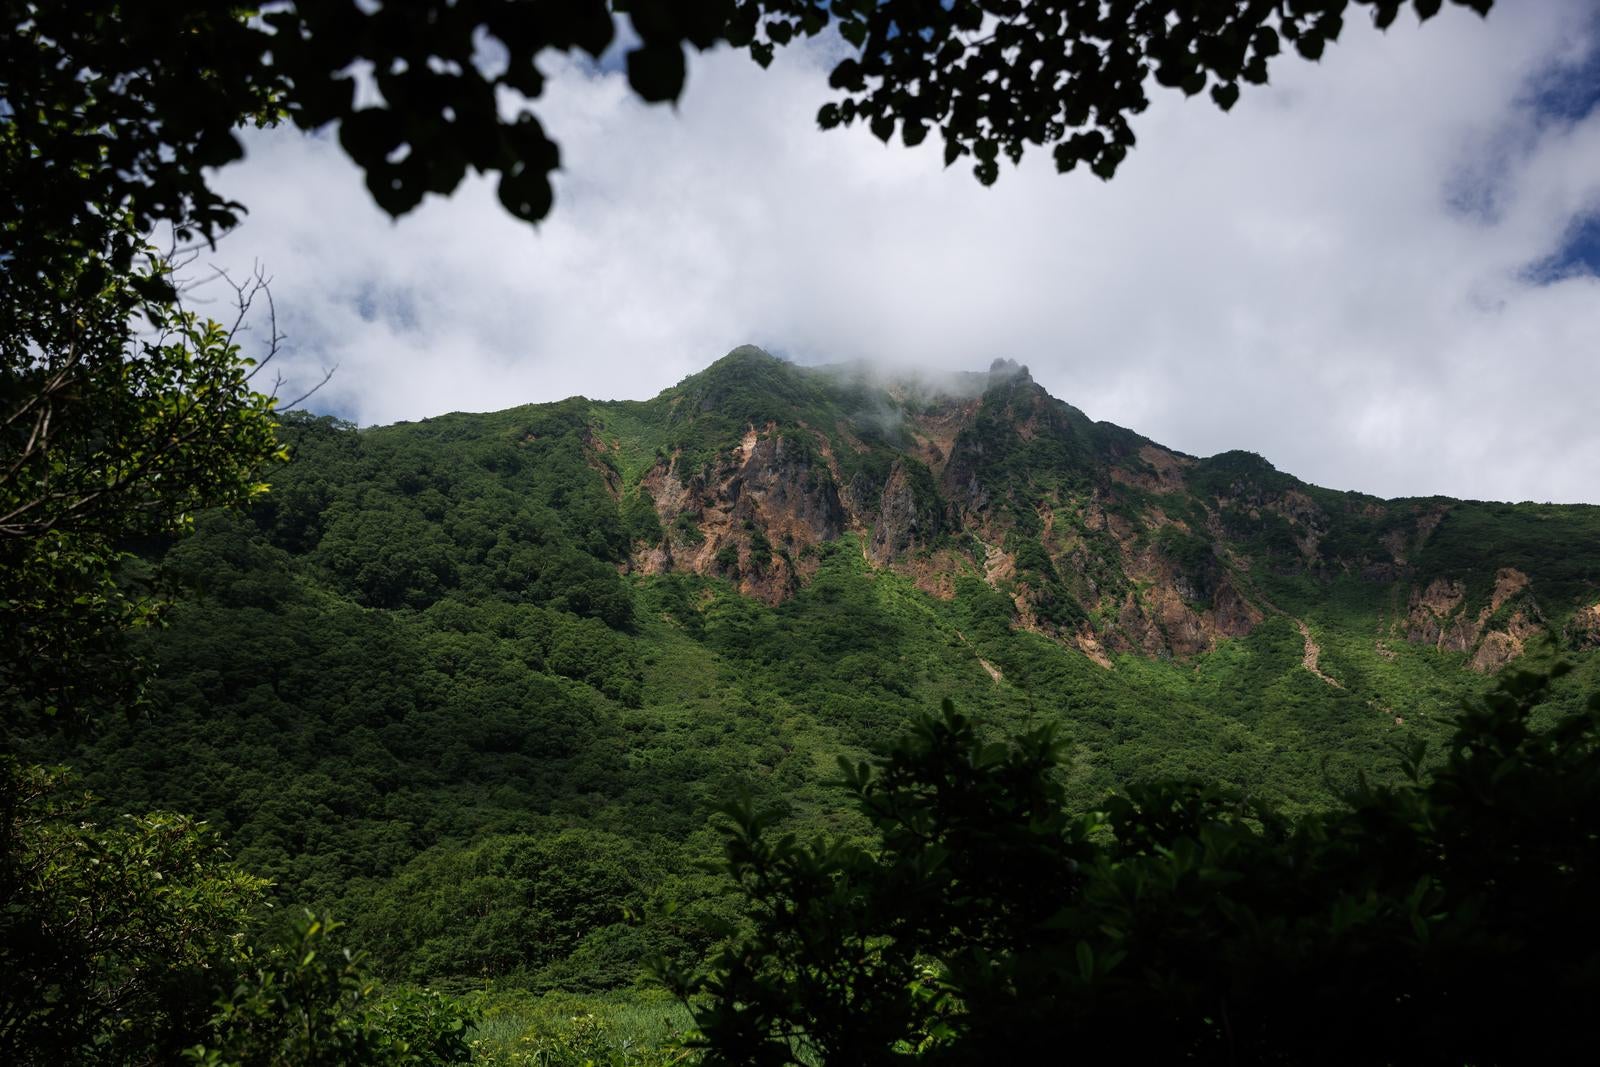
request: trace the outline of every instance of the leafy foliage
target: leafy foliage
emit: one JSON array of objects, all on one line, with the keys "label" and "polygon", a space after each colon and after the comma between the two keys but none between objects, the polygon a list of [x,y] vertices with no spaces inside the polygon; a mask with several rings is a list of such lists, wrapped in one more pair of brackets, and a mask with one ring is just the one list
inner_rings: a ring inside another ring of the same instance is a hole
[{"label": "leafy foliage", "polygon": [[1292,820],[1228,790],[1178,783],[1148,784],[1109,798],[1100,814],[1073,817],[1052,771],[1062,752],[1047,728],[1004,746],[982,744],[970,720],[952,710],[919,721],[876,766],[844,764],[845,783],[874,830],[871,846],[773,833],[771,819],[745,804],[733,808],[726,863],[749,908],[750,932],[720,953],[706,973],[665,972],[667,980],[692,997],[711,1063],[987,1062],[1042,1057],[1063,1046],[1146,1062],[1507,1063],[1558,1057],[1586,1043],[1582,1005],[1597,995],[1597,930],[1587,901],[1596,890],[1600,796],[1600,697],[1540,729],[1532,724],[1551,677],[1517,671],[1461,715],[1441,766],[1424,780],[1419,747],[1404,757],[1410,780],[1397,787],[1360,786],[1336,810]]},{"label": "leafy foliage", "polygon": [[[1147,79],[1194,94],[1206,89],[1225,111],[1237,99],[1241,83],[1265,83],[1269,60],[1287,45],[1313,61],[1339,36],[1350,1],[1135,0],[1106,7],[1097,0],[964,0],[936,5],[913,0],[705,0],[698,2],[576,0],[528,5],[481,1],[372,6],[354,1],[273,4],[258,15],[223,0],[195,0],[153,8],[107,0],[65,6],[14,0],[3,11],[8,31],[0,40],[0,99],[31,102],[0,117],[0,220],[15,277],[39,278],[72,259],[107,254],[116,270],[131,263],[131,244],[84,231],[91,218],[126,212],[138,232],[161,220],[210,238],[234,225],[244,208],[214,191],[205,173],[240,158],[239,123],[289,121],[309,131],[337,124],[340,146],[363,169],[373,201],[395,216],[413,210],[427,193],[451,194],[469,170],[497,175],[499,200],[518,219],[541,220],[553,206],[549,176],[561,159],[530,105],[545,87],[537,62],[544,52],[580,50],[598,59],[617,39],[615,13],[626,14],[637,42],[625,55],[630,86],[645,101],[676,100],[686,79],[684,49],[730,43],[769,64],[775,48],[834,28],[855,53],[837,63],[828,82],[843,95],[818,113],[823,128],[862,120],[885,142],[898,130],[907,146],[940,132],[947,163],[971,155],[980,181],[994,182],[1002,155],[1018,161],[1027,145],[1050,146],[1060,170],[1083,164],[1109,178],[1135,141],[1129,118],[1148,107]],[[1439,11],[1440,0],[1358,0],[1383,27],[1408,5],[1424,20]],[[380,99],[357,103],[356,70],[368,67]],[[1455,0],[1484,14],[1493,0]]]},{"label": "leafy foliage", "polygon": [[[822,106],[817,119],[824,129],[861,120],[885,143],[898,131],[906,146],[918,145],[935,131],[943,137],[946,165],[970,155],[975,175],[986,185],[997,180],[1001,155],[1017,163],[1028,146],[1050,147],[1057,168],[1065,173],[1084,163],[1099,177],[1110,179],[1135,142],[1130,118],[1148,108],[1147,79],[1193,96],[1208,89],[1215,104],[1226,112],[1239,98],[1241,84],[1265,84],[1269,61],[1288,46],[1313,62],[1339,37],[1350,0],[1316,2],[1143,0],[1108,5],[1096,0],[960,0],[935,5],[908,0],[786,0],[739,3],[734,43],[749,41],[752,55],[765,65],[775,47],[834,25],[857,52],[836,64],[828,81],[844,98]],[[1381,28],[1389,25],[1409,5],[1424,20],[1438,12],[1440,0],[1360,0]],[[1493,0],[1455,0],[1485,15]]]},{"label": "leafy foliage", "polygon": [[[498,88],[536,98],[543,84],[534,58],[546,49],[581,48],[598,58],[616,33],[608,5],[600,0],[544,5],[537,18],[500,4],[433,4],[378,8],[356,3],[274,5],[259,16],[230,2],[198,0],[155,8],[109,1],[67,6],[20,1],[6,5],[0,97],[34,104],[6,110],[0,143],[5,189],[0,231],[22,240],[9,267],[25,276],[83,250],[72,232],[98,207],[128,211],[137,230],[165,220],[209,237],[232,226],[244,209],[213,190],[204,172],[243,155],[235,128],[242,120],[289,120],[308,131],[339,122],[341,146],[364,168],[375,202],[396,215],[415,207],[426,192],[452,192],[469,167],[499,174],[500,199],[515,216],[541,219],[552,203],[547,174],[558,164],[557,150],[528,109],[503,120],[495,108]],[[717,4],[682,6],[646,0],[630,5],[641,42],[630,61],[631,81],[645,99],[672,99],[683,83],[682,43],[706,47],[717,39],[724,8]],[[369,60],[382,104],[357,107],[353,67]],[[481,34],[502,45],[507,62],[500,73],[488,76],[475,61]]]},{"label": "leafy foliage", "polygon": [[174,1063],[185,1055],[199,1063],[236,1065],[369,1063],[427,1067],[466,1060],[469,1018],[460,1005],[429,992],[379,986],[330,936],[335,925],[308,915],[279,945],[261,937],[258,916],[267,882],[242,871],[222,850],[212,829],[189,817],[158,812],[100,825],[90,819],[91,797],[73,794],[65,773],[24,766],[9,758],[0,763],[0,1056],[8,1063]]},{"label": "leafy foliage", "polygon": [[0,443],[0,609],[9,619],[0,642],[0,697],[7,704],[6,725],[30,716],[79,725],[108,697],[117,702],[132,690],[136,672],[122,640],[128,626],[150,619],[155,601],[125,581],[132,542],[182,532],[201,508],[242,504],[263,492],[262,469],[279,457],[271,398],[251,388],[256,365],[242,354],[233,329],[143,294],[170,269],[154,258],[144,273],[117,277],[85,295],[87,267],[30,291],[12,289],[3,304],[20,319],[13,333],[0,332]]},{"label": "leafy foliage", "polygon": [[576,989],[611,988],[632,983],[641,957],[665,943],[626,924],[627,912],[642,910],[654,886],[671,874],[661,855],[653,856],[632,841],[605,832],[573,829],[549,836],[513,835],[490,837],[464,849],[441,848],[419,857],[374,895],[364,922],[374,948],[413,976],[453,975],[541,977],[537,985]]},{"label": "leafy foliage", "polygon": [[308,913],[277,950],[261,961],[248,960],[234,992],[220,1000],[206,1030],[206,1040],[183,1051],[188,1061],[218,1067],[276,1067],[280,1065],[372,1065],[376,1067],[425,1067],[467,1061],[471,1054],[467,1039],[469,1020],[459,1005],[434,993],[405,990],[385,993],[364,971],[359,957],[330,939],[337,926]]},{"label": "leafy foliage", "polygon": [[1600,534],[1600,508],[1574,508],[1527,502],[1519,504],[1472,502],[1450,509],[1419,562],[1428,577],[1447,576],[1464,580],[1472,592],[1481,598],[1493,582],[1494,573],[1501,567],[1510,566],[1539,577],[1558,605],[1600,585],[1600,569],[1587,553],[1573,547],[1593,543]]},{"label": "leafy foliage", "polygon": [[210,829],[188,817],[162,813],[125,817],[109,827],[87,822],[88,798],[72,795],[64,773],[0,761],[0,988],[0,1057],[10,1063],[41,1063],[45,1054],[83,1062],[173,1061],[188,1036],[205,1020],[212,990],[227,977],[237,958],[249,915],[266,884],[227,861]]}]

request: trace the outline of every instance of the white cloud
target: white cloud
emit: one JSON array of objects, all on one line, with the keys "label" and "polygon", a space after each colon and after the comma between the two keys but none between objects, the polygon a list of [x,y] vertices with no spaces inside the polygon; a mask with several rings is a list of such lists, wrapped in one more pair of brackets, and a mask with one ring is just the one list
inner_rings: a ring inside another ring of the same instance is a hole
[{"label": "white cloud", "polygon": [[948,369],[980,369],[998,354],[1020,359],[1050,391],[1089,412],[1196,455],[1247,447],[1311,482],[1379,493],[1600,501],[1600,283],[1587,275],[1537,287],[1521,272],[1554,249],[1575,215],[1600,206],[1600,112],[1577,124],[1538,120],[1529,103],[1530,79],[1574,55],[1592,9],[1586,0],[1502,0],[1486,23],[1452,6],[1432,24],[1377,33],[1355,19],[1320,64],[1280,60],[1272,88],[1246,91],[1231,115],[1163,90],[1137,127],[1141,143],[1113,182],[1054,174],[1042,152],[986,190],[961,167],[941,170],[938,148],[883,147],[863,130],[821,134],[812,117],[827,93],[821,52],[791,49],[766,73],[734,53],[698,57],[677,110],[639,105],[620,78],[555,60],[540,116],[564,151],[555,212],[536,230],[510,220],[480,180],[394,224],[369,203],[359,177],[331,141],[277,131],[252,138],[249,161],[222,174],[223,189],[251,206],[250,222],[220,246],[218,261],[238,267],[257,257],[271,268],[297,377],[336,362],[341,370],[317,401],[367,424],[582,395],[645,398],[747,340],[813,363],[862,357]]}]

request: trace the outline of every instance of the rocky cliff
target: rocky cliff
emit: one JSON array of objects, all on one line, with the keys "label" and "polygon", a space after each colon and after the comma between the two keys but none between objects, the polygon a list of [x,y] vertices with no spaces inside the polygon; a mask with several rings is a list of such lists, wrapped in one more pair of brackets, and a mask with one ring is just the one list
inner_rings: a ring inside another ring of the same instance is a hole
[{"label": "rocky cliff", "polygon": [[[1440,499],[1392,500],[1320,489],[1278,471],[1258,455],[1236,452],[1203,459],[1172,451],[1123,428],[1093,420],[1036,385],[1025,367],[999,360],[985,374],[887,381],[850,368],[801,369],[746,347],[644,405],[599,406],[598,441],[606,440],[606,411],[625,409],[633,423],[654,428],[655,451],[623,492],[650,503],[659,519],[660,538],[635,541],[628,567],[643,574],[679,571],[724,577],[769,605],[786,599],[809,579],[818,545],[853,533],[871,565],[906,573],[931,595],[952,598],[963,581],[983,582],[1011,598],[1015,625],[1047,635],[1109,667],[1114,652],[1185,658],[1287,612],[1274,604],[1266,579],[1351,580],[1389,588],[1396,607],[1381,636],[1461,654],[1480,672],[1498,669],[1545,636],[1575,648],[1600,644],[1600,575],[1545,564],[1552,526],[1531,556],[1524,546],[1499,560],[1495,544],[1466,543],[1494,506]],[[1589,524],[1593,515],[1561,512],[1561,521]]]}]

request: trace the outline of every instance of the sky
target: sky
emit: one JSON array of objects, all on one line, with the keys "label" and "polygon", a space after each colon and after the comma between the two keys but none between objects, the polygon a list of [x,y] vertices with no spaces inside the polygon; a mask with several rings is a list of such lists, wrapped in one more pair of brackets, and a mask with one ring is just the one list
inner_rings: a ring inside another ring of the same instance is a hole
[{"label": "sky", "polygon": [[692,56],[686,92],[676,107],[640,104],[616,70],[556,54],[540,60],[550,82],[535,111],[563,151],[554,212],[535,228],[506,216],[487,181],[475,179],[396,222],[375,207],[333,137],[280,130],[251,134],[245,161],[220,173],[218,188],[249,206],[249,218],[208,259],[235,272],[259,262],[273,278],[286,395],[338,368],[307,406],[367,425],[566,398],[647,398],[747,342],[803,364],[866,360],[888,367],[978,371],[1000,356],[1025,363],[1041,386],[1089,413],[1196,456],[1244,448],[1315,484],[1382,494],[1600,503],[1600,5],[1593,0],[1500,0],[1487,20],[1453,6],[1422,27],[1408,14],[1382,34],[1354,12],[1340,41],[1317,64],[1281,57],[1267,87],[1246,87],[1232,113],[1163,88],[1134,126],[1140,143],[1109,184],[1080,171],[1060,177],[1040,151],[984,189],[963,165],[943,169],[939,146],[884,146],[862,128],[821,132],[814,124],[838,41],[788,48],[768,71],[730,50]]}]

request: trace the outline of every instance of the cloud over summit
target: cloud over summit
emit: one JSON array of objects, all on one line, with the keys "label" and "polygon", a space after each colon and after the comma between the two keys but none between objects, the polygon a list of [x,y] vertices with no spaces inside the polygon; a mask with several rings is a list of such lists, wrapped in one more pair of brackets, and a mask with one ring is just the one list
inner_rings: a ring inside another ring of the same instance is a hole
[{"label": "cloud over summit", "polygon": [[960,165],[944,171],[936,148],[883,147],[864,130],[819,133],[813,115],[827,97],[825,48],[789,49],[768,72],[727,51],[696,58],[677,111],[638,104],[619,75],[555,59],[539,115],[564,153],[555,211],[537,230],[510,220],[481,181],[394,224],[376,209],[332,140],[279,131],[253,136],[247,163],[222,173],[221,186],[252,209],[247,224],[218,247],[219,264],[269,267],[295,377],[340,364],[318,403],[367,424],[582,395],[646,397],[748,340],[806,363],[865,359],[945,370],[978,370],[1000,355],[1028,364],[1041,385],[1084,410],[1196,455],[1245,447],[1318,484],[1382,493],[1600,501],[1600,284],[1586,220],[1600,216],[1600,113],[1591,90],[1600,40],[1586,0],[1502,0],[1486,22],[1453,6],[1429,25],[1377,33],[1355,19],[1319,65],[1283,58],[1270,87],[1245,91],[1231,115],[1164,89],[1136,127],[1141,142],[1113,183],[1056,174],[1041,152],[985,190]]}]

